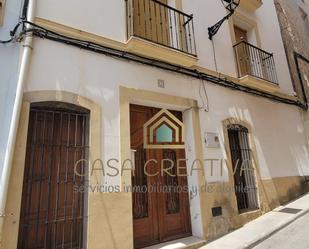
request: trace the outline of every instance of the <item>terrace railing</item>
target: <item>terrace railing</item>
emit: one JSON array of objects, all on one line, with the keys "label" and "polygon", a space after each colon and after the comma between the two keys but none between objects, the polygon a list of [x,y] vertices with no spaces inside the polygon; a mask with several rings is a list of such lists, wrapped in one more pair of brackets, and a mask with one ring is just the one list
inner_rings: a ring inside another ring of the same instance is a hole
[{"label": "terrace railing", "polygon": [[237,65],[238,71],[238,76],[241,77],[249,75],[268,81],[272,83],[278,84],[278,80],[275,65],[274,58],[273,54],[265,51],[259,48],[244,41],[242,41],[235,45],[234,46],[234,50],[236,58]]},{"label": "terrace railing", "polygon": [[133,36],[171,48],[192,55],[196,56],[196,48],[194,32],[193,15],[189,15],[166,4],[164,0],[126,0],[127,26],[127,31],[128,39]]}]

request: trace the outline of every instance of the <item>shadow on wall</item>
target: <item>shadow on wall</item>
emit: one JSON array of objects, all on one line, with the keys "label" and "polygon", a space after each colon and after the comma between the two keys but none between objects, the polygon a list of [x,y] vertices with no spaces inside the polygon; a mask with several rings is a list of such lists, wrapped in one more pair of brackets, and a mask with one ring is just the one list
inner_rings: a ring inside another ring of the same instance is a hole
[{"label": "shadow on wall", "polygon": [[308,192],[309,192],[309,183],[305,181],[305,178],[303,177],[295,177],[295,179],[289,185],[289,187],[282,192],[281,190],[285,183],[282,182],[284,181],[274,181],[274,184],[278,192],[278,199],[280,203],[280,205],[283,205],[291,201]]},{"label": "shadow on wall", "polygon": [[[254,140],[253,146],[256,146],[258,158],[256,158],[260,173],[263,179],[259,187],[264,189],[265,195],[265,200],[261,200],[261,205],[263,201],[267,203],[271,209],[290,201],[307,192],[309,184],[305,184],[304,174],[309,175],[308,151],[302,146],[303,132],[299,126],[300,118],[297,110],[291,110],[288,106],[286,111],[274,104],[272,110],[269,110],[269,103],[258,103],[262,107],[257,109],[254,102],[249,102],[245,101],[245,107],[241,105],[231,107],[229,110],[230,115],[238,119],[243,120],[251,124]],[[289,175],[286,177],[280,177],[280,175]],[[294,120],[294,122],[285,122],[289,120]],[[264,117],[262,119],[257,117]]]},{"label": "shadow on wall", "polygon": [[[219,198],[214,196],[212,197],[217,199],[213,199],[213,203],[212,207],[221,207],[222,209],[222,215],[221,215],[214,217],[210,217],[210,220],[208,226],[208,231],[207,238],[208,240],[212,240],[224,235],[232,231],[237,228],[237,224],[236,226],[233,218],[237,213],[237,211],[233,205],[232,194],[228,195],[230,196],[225,196],[219,199]],[[218,184],[216,187],[219,188]],[[211,194],[214,195],[214,193]]]}]

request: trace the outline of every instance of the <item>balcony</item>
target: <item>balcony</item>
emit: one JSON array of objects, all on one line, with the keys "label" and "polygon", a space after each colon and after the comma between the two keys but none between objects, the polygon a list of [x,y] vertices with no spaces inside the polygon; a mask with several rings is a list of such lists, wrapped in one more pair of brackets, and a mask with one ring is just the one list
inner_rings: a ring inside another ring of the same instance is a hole
[{"label": "balcony", "polygon": [[255,11],[262,6],[263,3],[262,0],[243,0],[245,1],[240,1],[240,6],[245,9],[249,11],[255,12],[253,11]]},{"label": "balcony", "polygon": [[196,62],[196,48],[194,32],[193,16],[182,12],[166,4],[167,1],[161,0],[126,0],[127,26],[128,48],[135,52],[145,55],[160,56],[165,60],[176,63],[183,60],[183,65],[190,66],[194,65]]},{"label": "balcony", "polygon": [[244,41],[242,41],[235,45],[234,46],[234,50],[236,59],[238,74],[239,79],[240,77],[240,82],[249,85],[253,85],[264,90],[273,91],[271,92],[278,90],[278,80],[275,65],[273,54],[265,51],[259,48]]}]

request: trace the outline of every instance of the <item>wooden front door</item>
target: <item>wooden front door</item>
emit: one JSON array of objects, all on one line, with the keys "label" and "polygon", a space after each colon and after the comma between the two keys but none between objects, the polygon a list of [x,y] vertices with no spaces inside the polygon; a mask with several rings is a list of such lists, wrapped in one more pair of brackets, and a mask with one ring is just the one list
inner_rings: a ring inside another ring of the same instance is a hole
[{"label": "wooden front door", "polygon": [[[186,191],[187,183],[187,176],[177,176],[177,170],[176,166],[169,170],[170,175],[165,173],[161,174],[161,162],[165,169],[170,167],[171,161],[176,165],[178,159],[185,159],[185,151],[182,149],[143,149],[143,125],[157,113],[160,109],[134,105],[130,105],[130,112],[131,142],[131,147],[135,152],[135,173],[132,177],[133,192],[132,197],[134,240],[135,249],[191,235],[191,228],[189,210],[189,203],[188,192]],[[171,112],[180,120],[182,120],[182,112]],[[148,162],[146,167],[149,174],[145,174],[144,169],[146,162]],[[180,174],[185,175],[185,170],[182,170]],[[170,161],[162,159],[169,159]]]},{"label": "wooden front door", "polygon": [[[74,174],[74,165],[78,160],[87,158],[88,151],[87,132],[88,115],[87,111],[68,111],[71,109],[64,109],[64,104],[54,103],[49,103],[44,106],[54,106],[54,108],[47,108],[40,105],[31,107],[30,113],[25,164],[24,179],[22,195],[21,214],[19,230],[18,249],[47,248],[84,248],[85,242],[83,238],[84,232],[85,195],[82,191],[78,191],[83,184],[84,186],[85,177]],[[83,162],[78,165],[78,170],[80,175],[84,175],[86,164]]]}]

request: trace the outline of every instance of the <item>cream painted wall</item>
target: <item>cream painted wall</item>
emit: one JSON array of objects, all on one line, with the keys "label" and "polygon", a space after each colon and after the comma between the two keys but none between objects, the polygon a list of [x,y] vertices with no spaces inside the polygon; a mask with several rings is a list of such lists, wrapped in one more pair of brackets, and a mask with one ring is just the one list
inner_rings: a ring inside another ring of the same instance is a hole
[{"label": "cream painted wall", "polygon": [[[141,89],[183,97],[195,99],[201,104],[199,93],[200,81],[191,78],[142,65],[110,58],[105,56],[74,48],[58,43],[46,40],[35,39],[32,63],[26,91],[47,90],[61,90],[76,93],[95,101],[102,107],[102,159],[119,158],[119,140],[119,86]],[[222,120],[231,117],[237,117],[251,124],[257,149],[259,164],[262,178],[267,179],[272,177],[295,176],[302,175],[302,171],[309,175],[309,161],[305,146],[305,141],[302,123],[297,108],[274,102],[236,91],[230,90],[207,83],[206,87],[209,99],[210,113],[200,111],[201,133],[210,132],[218,132],[223,140],[222,125]],[[204,148],[204,158],[221,158],[225,156],[223,148],[219,149],[208,149]],[[224,177],[214,176],[207,176],[209,181],[227,180],[226,167]],[[166,85],[165,89],[156,87],[158,78],[165,80]],[[119,183],[119,179],[114,179],[109,183]],[[190,139],[186,146],[192,146]]]},{"label": "cream painted wall", "polygon": [[58,0],[41,0],[37,2],[37,16],[79,29],[92,33],[120,41],[125,42],[126,40],[126,5],[124,0],[93,0],[89,1],[77,0],[68,0],[64,1]]}]

